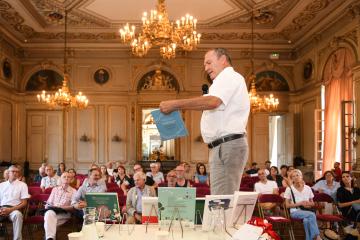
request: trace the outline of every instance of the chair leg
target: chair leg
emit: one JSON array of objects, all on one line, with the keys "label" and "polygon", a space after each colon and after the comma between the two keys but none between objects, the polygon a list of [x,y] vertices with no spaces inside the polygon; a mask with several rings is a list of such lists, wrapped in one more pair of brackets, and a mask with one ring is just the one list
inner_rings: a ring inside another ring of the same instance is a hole
[{"label": "chair leg", "polygon": [[289,232],[290,240],[295,240],[294,232],[293,229],[292,224],[289,224]]}]

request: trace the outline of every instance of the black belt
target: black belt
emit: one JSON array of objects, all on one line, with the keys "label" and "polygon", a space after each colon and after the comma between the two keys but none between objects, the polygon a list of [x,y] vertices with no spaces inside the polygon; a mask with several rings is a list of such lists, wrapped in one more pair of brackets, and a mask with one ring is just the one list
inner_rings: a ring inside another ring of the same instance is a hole
[{"label": "black belt", "polygon": [[232,134],[215,140],[208,144],[208,146],[210,149],[215,147],[223,143],[237,139],[241,138],[247,135],[244,133],[240,134]]}]

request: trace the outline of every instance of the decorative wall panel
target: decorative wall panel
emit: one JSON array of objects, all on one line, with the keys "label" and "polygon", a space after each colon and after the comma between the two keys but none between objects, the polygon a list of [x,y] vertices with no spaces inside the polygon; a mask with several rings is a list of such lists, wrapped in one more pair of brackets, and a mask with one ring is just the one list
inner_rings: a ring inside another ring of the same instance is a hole
[{"label": "decorative wall panel", "polygon": [[2,101],[0,101],[0,154],[0,161],[11,161],[12,159],[12,107],[10,103]]},{"label": "decorative wall panel", "polygon": [[303,145],[302,152],[302,157],[307,161],[305,162],[309,163],[313,164],[314,160],[314,143],[315,119],[315,115],[314,115],[316,107],[316,103],[314,99],[313,101],[310,101],[303,103],[302,108],[302,147]]},{"label": "decorative wall panel", "polygon": [[107,135],[108,151],[109,161],[119,161],[123,164],[128,163],[127,154],[127,136],[128,132],[127,113],[127,106],[108,106],[108,126],[107,131],[108,129]]},{"label": "decorative wall panel", "polygon": [[[96,146],[98,142],[98,136],[96,130],[96,110],[94,106],[90,106],[86,109],[82,110],[78,110],[75,115],[76,119],[75,130],[74,132],[76,132],[74,142],[76,147],[76,161],[79,163],[90,163],[97,162]],[[86,141],[86,137],[90,138]]]}]

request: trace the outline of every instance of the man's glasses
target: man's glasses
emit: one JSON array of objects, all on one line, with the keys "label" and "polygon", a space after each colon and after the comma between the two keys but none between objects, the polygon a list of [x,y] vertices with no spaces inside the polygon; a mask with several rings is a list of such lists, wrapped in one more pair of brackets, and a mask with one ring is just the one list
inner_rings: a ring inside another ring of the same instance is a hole
[{"label": "man's glasses", "polygon": [[137,171],[141,169],[142,168],[134,168],[134,171]]}]

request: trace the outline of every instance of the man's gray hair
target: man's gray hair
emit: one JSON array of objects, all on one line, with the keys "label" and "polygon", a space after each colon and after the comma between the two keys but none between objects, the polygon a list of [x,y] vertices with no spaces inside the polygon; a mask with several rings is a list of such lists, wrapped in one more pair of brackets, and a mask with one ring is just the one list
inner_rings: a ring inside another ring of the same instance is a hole
[{"label": "man's gray hair", "polygon": [[16,165],[12,165],[7,169],[10,170],[15,169],[19,171],[20,170]]},{"label": "man's gray hair", "polygon": [[146,174],[142,172],[136,172],[133,177],[134,179],[137,178],[143,178],[141,179],[146,180]]},{"label": "man's gray hair", "polygon": [[232,63],[230,55],[227,49],[223,48],[214,48],[209,51],[214,51],[217,56],[218,60],[221,56],[225,56],[226,59],[230,66],[231,65],[232,67]]}]

